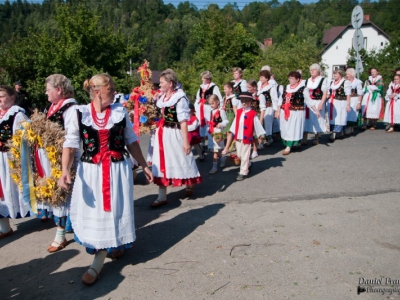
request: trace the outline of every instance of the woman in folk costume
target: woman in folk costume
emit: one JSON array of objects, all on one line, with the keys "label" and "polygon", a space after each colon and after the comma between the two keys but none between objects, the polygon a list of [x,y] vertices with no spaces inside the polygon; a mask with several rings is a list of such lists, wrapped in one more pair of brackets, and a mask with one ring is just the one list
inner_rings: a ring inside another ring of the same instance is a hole
[{"label": "woman in folk costume", "polygon": [[187,122],[190,118],[189,113],[189,102],[186,95],[182,89],[177,89],[177,76],[173,70],[167,69],[160,74],[160,89],[164,94],[156,103],[157,107],[161,110],[161,118],[157,126],[155,137],[152,172],[154,176],[154,181],[159,187],[159,193],[158,197],[150,206],[155,207],[167,204],[167,197],[166,192],[168,186],[179,186],[186,185],[186,197],[192,196],[194,184],[199,184],[202,180],[200,175],[188,141],[188,127]]},{"label": "woman in folk costume", "polygon": [[[392,76],[399,75],[400,75],[400,68],[396,68],[393,72],[394,75]],[[385,129],[385,131],[388,131],[392,126],[388,123],[387,122]],[[389,85],[388,90],[389,90],[394,83],[394,81],[392,80]],[[396,123],[393,127],[394,128],[398,126]],[[385,97],[385,98],[387,102],[387,97]]]},{"label": "woman in folk costume", "polygon": [[300,73],[296,71],[292,71],[288,74],[289,84],[283,88],[282,96],[279,98],[278,109],[275,113],[275,118],[280,119],[280,126],[282,142],[286,147],[282,153],[284,155],[290,155],[292,147],[299,147],[303,137],[305,116],[304,110],[305,108],[304,85]]},{"label": "woman in folk costume", "polygon": [[386,94],[386,98],[387,102],[385,112],[384,118],[384,122],[388,123],[390,126],[388,130],[385,131],[388,133],[393,133],[395,124],[400,124],[400,75],[395,75],[392,82],[389,87]]},{"label": "woman in folk costume", "polygon": [[196,95],[195,104],[196,115],[200,123],[200,135],[203,137],[207,136],[209,118],[211,109],[208,103],[208,98],[213,94],[217,95],[221,104],[223,103],[223,99],[218,87],[212,81],[213,77],[211,71],[205,71],[201,73],[202,83]]},{"label": "woman in folk costume", "polygon": [[234,93],[238,99],[240,94],[247,91],[247,84],[246,80],[242,79],[242,74],[243,72],[241,68],[236,67],[232,69],[233,73],[233,77],[234,79],[232,82],[234,85],[233,89]]},{"label": "woman in folk costume", "polygon": [[345,83],[345,93],[347,98],[347,102],[351,101],[350,102],[350,110],[347,114],[347,126],[345,132],[346,135],[349,135],[354,132],[354,127],[358,127],[358,120],[359,112],[361,108],[361,104],[363,93],[362,81],[356,78],[355,79],[356,73],[353,68],[348,68],[346,71],[346,76],[347,80]]},{"label": "woman in folk costume", "polygon": [[272,136],[273,132],[274,110],[274,102],[277,107],[278,101],[278,97],[277,92],[276,85],[270,82],[271,77],[271,73],[267,70],[263,70],[259,72],[259,79],[261,84],[257,93],[260,100],[260,106],[261,104],[265,105],[263,118],[260,120],[263,125],[266,132],[266,142],[263,146],[270,146],[273,141]]},{"label": "woman in folk costume", "polygon": [[344,135],[344,129],[347,124],[347,113],[351,111],[350,103],[350,99],[346,96],[345,90],[345,86],[349,84],[348,81],[343,78],[343,71],[339,69],[334,71],[333,78],[335,79],[332,81],[329,90],[328,99],[328,116],[332,133],[329,140],[333,141],[338,137],[336,136],[343,137]]},{"label": "woman in folk costume", "polygon": [[27,116],[24,114],[24,110],[18,106],[14,105],[15,99],[15,93],[14,89],[8,86],[0,86],[0,239],[10,236],[13,232],[9,220],[11,218],[16,219],[18,218],[29,217],[32,213],[29,201],[24,201],[22,193],[19,188],[10,175],[10,170],[8,153],[9,149],[6,145],[20,127],[20,124],[28,120]]},{"label": "woman in folk costume", "polygon": [[382,76],[378,74],[378,70],[375,68],[371,68],[369,77],[366,81],[364,87],[364,94],[362,102],[362,115],[364,119],[364,123],[362,129],[366,130],[368,127],[372,130],[376,130],[377,120],[384,117],[384,109],[383,92],[384,84]]},{"label": "woman in folk costume", "polygon": [[224,141],[224,136],[222,131],[229,121],[224,110],[220,108],[220,103],[218,97],[215,95],[210,95],[209,102],[212,110],[211,113],[209,126],[208,137],[208,145],[209,151],[213,153],[213,164],[212,168],[209,172],[209,174],[215,174],[218,170],[217,165],[219,157],[221,159],[220,166],[221,168],[225,167],[226,160],[226,156],[221,156],[221,152],[225,146]]},{"label": "woman in folk costume", "polygon": [[[305,118],[304,133],[303,137],[302,144],[306,145],[308,142],[308,133],[313,133],[314,135],[313,145],[319,145],[319,138],[322,133],[326,132],[325,107],[325,103],[326,99],[328,86],[327,81],[324,77],[320,76],[321,70],[320,66],[317,64],[312,64],[310,67],[310,71],[311,77],[306,80],[305,85],[305,89],[304,94],[306,98],[307,105]],[[316,114],[315,111],[319,111],[319,115]]]},{"label": "woman in folk costume", "polygon": [[[256,112],[261,124],[263,124],[264,117],[266,105],[265,107],[265,99],[260,100],[257,94],[257,82],[252,79],[247,82],[247,89],[249,93],[251,93],[253,98],[252,103],[252,109]],[[255,138],[253,141],[252,146],[253,150],[251,155],[251,159],[253,159],[259,156],[257,150],[261,150],[264,148],[262,143],[262,139]]]},{"label": "woman in folk costume", "polygon": [[129,153],[143,167],[143,171],[148,181],[152,181],[153,177],[143,156],[127,112],[123,106],[118,103],[112,104],[115,87],[113,80],[108,74],[99,74],[84,82],[84,89],[90,94],[91,104],[77,106],[75,118],[64,125],[68,132],[63,146],[62,167],[62,175],[59,181],[60,187],[67,188],[72,183],[69,171],[74,159],[75,153],[80,147],[81,140],[83,144],[83,153],[78,165],[71,200],[70,215],[75,234],[75,241],[84,246],[89,254],[95,254],[92,266],[82,275],[82,282],[87,285],[96,283],[108,252],[112,258],[122,256],[124,249],[131,248],[135,238],[133,191],[133,177]]},{"label": "woman in folk costume", "polygon": [[[66,136],[70,129],[65,127],[65,125],[76,117],[75,107],[77,103],[74,98],[74,90],[70,80],[63,75],[59,74],[53,74],[46,78],[46,94],[51,105],[47,112],[47,119],[52,122],[57,123],[66,131]],[[48,248],[48,252],[56,252],[66,247],[67,241],[65,237],[70,200],[60,206],[51,206],[46,203],[38,203],[38,218],[43,219],[50,212],[53,214],[54,220],[57,227],[56,235],[54,240]],[[38,157],[37,166],[37,174],[39,177],[46,178],[51,176],[51,165],[46,153],[45,149],[39,148],[37,150]]]}]

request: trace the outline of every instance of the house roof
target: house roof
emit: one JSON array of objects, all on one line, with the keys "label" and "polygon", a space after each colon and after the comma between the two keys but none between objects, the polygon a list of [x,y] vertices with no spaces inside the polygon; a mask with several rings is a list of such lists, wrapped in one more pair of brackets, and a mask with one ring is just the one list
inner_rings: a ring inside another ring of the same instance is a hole
[{"label": "house roof", "polygon": [[[346,26],[339,26],[333,27],[325,31],[323,38],[323,45],[325,45],[325,47],[322,51],[323,54],[338,38],[340,38],[345,31],[353,28],[351,23],[350,23]],[[364,18],[362,25],[362,27],[372,26],[373,27],[382,35],[386,37],[389,41],[389,36],[381,29],[379,27],[369,20]]]}]

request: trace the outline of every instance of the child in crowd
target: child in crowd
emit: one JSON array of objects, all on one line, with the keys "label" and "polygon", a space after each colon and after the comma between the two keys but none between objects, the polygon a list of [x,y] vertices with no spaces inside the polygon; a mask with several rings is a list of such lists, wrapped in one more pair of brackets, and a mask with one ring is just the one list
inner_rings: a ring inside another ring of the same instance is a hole
[{"label": "child in crowd", "polygon": [[[236,179],[237,181],[241,181],[246,178],[251,167],[250,158],[251,145],[253,141],[254,130],[257,138],[265,134],[265,131],[260,122],[255,111],[251,107],[253,99],[252,94],[248,92],[242,92],[239,97],[242,104],[242,108],[238,110],[234,121],[230,129],[230,131],[234,134],[234,138],[236,142],[237,155],[241,161],[240,172]],[[224,150],[222,151],[222,155],[226,155],[232,142],[232,135],[229,135],[227,139],[227,143]]]},{"label": "child in crowd", "polygon": [[[257,82],[252,79],[247,82],[247,86],[248,92],[250,92],[251,93],[253,98],[252,107],[256,112],[261,124],[263,125],[264,116],[265,112],[265,101],[260,101],[260,99],[257,94]],[[264,148],[262,142],[262,140],[260,139],[255,138],[253,141],[253,151],[251,155],[251,159],[258,157],[258,151],[256,150],[261,150]]]},{"label": "child in crowd", "polygon": [[200,133],[199,122],[195,114],[195,110],[194,106],[191,102],[189,105],[190,113],[190,118],[187,122],[188,128],[188,139],[190,146],[192,146],[197,152],[199,156],[199,160],[204,162],[204,156],[202,147],[200,146],[201,140]]},{"label": "child in crowd", "polygon": [[224,136],[222,132],[223,128],[229,123],[225,111],[219,107],[220,105],[219,99],[217,95],[214,94],[209,97],[209,102],[211,109],[209,125],[208,136],[208,147],[211,153],[213,151],[213,166],[209,173],[214,174],[218,171],[217,167],[218,159],[221,158],[220,167],[222,168],[225,166],[226,158],[225,156],[221,157],[221,156],[221,152],[224,147]]}]

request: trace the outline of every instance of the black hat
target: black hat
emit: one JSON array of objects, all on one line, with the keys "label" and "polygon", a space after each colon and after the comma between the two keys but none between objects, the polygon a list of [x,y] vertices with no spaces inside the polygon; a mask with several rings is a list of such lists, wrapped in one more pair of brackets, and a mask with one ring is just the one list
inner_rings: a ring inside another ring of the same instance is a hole
[{"label": "black hat", "polygon": [[193,109],[194,111],[195,108],[193,104],[191,103],[189,103],[189,109]]},{"label": "black hat", "polygon": [[21,80],[20,82],[19,80],[15,82],[14,85],[21,85],[22,86]]},{"label": "black hat", "polygon": [[253,97],[251,93],[249,92],[241,92],[239,96],[239,99],[242,101],[253,101]]}]

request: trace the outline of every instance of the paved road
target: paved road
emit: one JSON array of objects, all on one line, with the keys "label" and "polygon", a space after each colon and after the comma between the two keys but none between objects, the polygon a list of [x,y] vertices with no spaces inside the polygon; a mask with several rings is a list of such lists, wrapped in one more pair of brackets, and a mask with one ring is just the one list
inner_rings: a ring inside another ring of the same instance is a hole
[{"label": "paved road", "polygon": [[[0,299],[258,299],[400,299],[400,272],[397,264],[400,251],[400,185],[400,133],[387,134],[382,130],[360,132],[354,136],[329,144],[328,136],[324,136],[320,145],[306,147],[285,157],[281,155],[282,146],[279,142],[262,151],[256,159],[250,177],[242,182],[235,182],[238,167],[229,167],[213,175],[208,174],[212,164],[210,157],[199,166],[205,181],[196,188],[193,198],[184,199],[184,188],[171,188],[168,192],[169,205],[155,210],[148,206],[156,197],[157,189],[156,185],[146,185],[141,173],[135,189],[137,240],[133,249],[129,250],[123,258],[115,261],[107,260],[98,283],[92,287],[86,287],[80,281],[80,277],[90,264],[92,257],[73,241],[73,235],[67,235],[70,242],[66,249],[50,255],[46,249],[56,233],[51,223],[43,223],[33,219],[12,222],[16,233],[9,238],[0,241]],[[357,294],[357,287],[362,280],[383,279],[382,285],[373,285],[376,291]],[[376,292],[378,288],[393,289],[393,294]],[[141,142],[144,149],[147,145],[147,138],[143,137]]]}]

